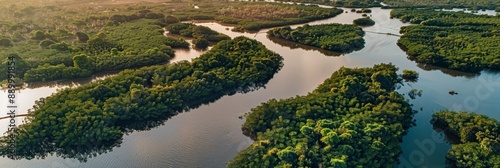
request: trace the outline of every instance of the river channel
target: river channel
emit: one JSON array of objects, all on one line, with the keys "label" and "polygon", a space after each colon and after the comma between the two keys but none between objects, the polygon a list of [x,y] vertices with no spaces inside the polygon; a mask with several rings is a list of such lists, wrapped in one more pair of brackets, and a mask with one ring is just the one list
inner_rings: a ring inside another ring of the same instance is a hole
[{"label": "river channel", "polygon": [[[408,25],[389,17],[390,9],[372,8],[372,19],[377,23],[373,26],[362,28],[367,32],[364,37],[366,44],[362,50],[342,55],[309,47],[267,38],[265,33],[268,29],[262,30],[256,33],[241,33],[229,31],[232,27],[209,22],[195,24],[207,26],[217,31],[234,37],[243,35],[260,41],[269,49],[284,57],[284,66],[264,87],[252,92],[225,96],[214,102],[180,114],[166,121],[163,125],[147,131],[134,132],[124,136],[122,144],[112,150],[83,162],[73,159],[64,159],[53,155],[43,159],[25,160],[12,160],[0,157],[0,168],[20,167],[24,168],[57,167],[75,167],[104,168],[119,167],[123,168],[134,167],[225,167],[225,163],[234,157],[238,151],[247,147],[253,142],[242,134],[241,127],[245,120],[238,118],[261,103],[273,98],[288,98],[297,95],[304,95],[313,90],[333,73],[341,67],[369,67],[381,63],[391,63],[400,68],[400,72],[404,69],[416,70],[421,75],[417,83],[405,83],[398,91],[405,94],[413,88],[424,90],[422,96],[410,101],[418,112],[415,116],[416,124],[403,139],[402,146],[401,164],[395,167],[444,167],[446,153],[450,146],[439,133],[435,132],[429,122],[433,113],[445,109],[472,111],[500,120],[500,73],[484,71],[479,74],[469,74],[425,65],[421,65],[407,59],[406,54],[396,44],[399,37],[387,33],[398,35],[400,27]],[[73,87],[111,75],[107,73],[97,75],[92,78],[78,80],[51,82],[34,85],[22,90],[18,98],[18,114],[26,113],[36,100],[49,95],[64,87]],[[340,23],[351,24],[354,19],[362,17],[361,14],[351,13],[349,9],[343,9],[349,11],[333,18],[307,23],[311,25],[329,23]],[[174,61],[187,60],[198,56],[205,51],[192,50],[177,50]],[[0,107],[6,107],[6,94],[3,90],[0,94]],[[7,120],[0,120],[0,131],[4,132],[8,125]],[[459,95],[449,95],[449,90],[455,90]],[[21,124],[21,117],[16,121]],[[301,25],[292,25],[293,28]],[[1,111],[3,117],[5,111]]]}]

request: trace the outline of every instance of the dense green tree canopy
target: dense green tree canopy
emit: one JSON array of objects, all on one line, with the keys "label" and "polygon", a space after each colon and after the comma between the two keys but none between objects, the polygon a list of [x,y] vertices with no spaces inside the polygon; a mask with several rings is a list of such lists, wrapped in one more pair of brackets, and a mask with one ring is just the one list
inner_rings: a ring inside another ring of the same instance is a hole
[{"label": "dense green tree canopy", "polygon": [[461,112],[456,112],[445,110],[434,114],[431,121],[436,129],[441,130],[447,135],[449,139],[458,139],[452,142],[452,147],[448,152],[446,157],[448,162],[450,163],[450,167],[469,168],[500,167],[500,122],[486,116],[473,113]]},{"label": "dense green tree canopy", "polygon": [[[192,24],[186,23],[174,23],[176,24],[171,24],[166,27],[166,30],[173,34],[178,34],[183,36],[186,37],[194,38],[193,42],[194,44],[196,39],[196,43],[200,42],[201,39],[205,39],[201,41],[206,42],[204,41],[211,42],[219,42],[223,40],[228,40],[231,38],[230,37],[224,34],[215,31],[205,26],[200,26]],[[207,48],[205,47],[199,46],[199,48]]]},{"label": "dense green tree canopy", "polygon": [[[182,39],[176,39],[163,36],[163,31],[158,21],[145,19],[140,19],[127,22],[123,22],[117,25],[110,25],[103,28],[97,37],[91,38],[85,33],[81,32],[77,32],[75,36],[80,43],[74,44],[59,40],[54,41],[46,37],[50,34],[38,31],[33,34],[44,34],[44,40],[34,43],[39,46],[37,49],[23,50],[19,54],[23,59],[28,61],[24,68],[28,68],[28,71],[17,72],[19,76],[24,76],[24,81],[28,82],[53,80],[57,79],[86,77],[95,72],[99,72],[109,70],[118,70],[157,64],[168,61],[174,54],[171,47],[189,47],[189,43]],[[73,59],[79,55],[86,55],[88,60],[86,66],[78,66]],[[61,36],[68,33],[59,32],[55,35],[53,31],[51,36]],[[21,47],[28,47],[32,44],[29,42],[21,45]],[[1,81],[7,78],[0,78]]]},{"label": "dense green tree canopy", "polygon": [[[282,66],[282,57],[275,53],[268,50],[259,42],[243,37],[238,37],[233,40],[227,40],[219,43],[211,50],[190,62],[184,61],[172,64],[147,67],[135,70],[126,70],[110,78],[75,88],[68,88],[48,97],[43,101],[37,102],[31,114],[27,119],[27,123],[20,126],[16,131],[17,138],[15,142],[18,156],[14,157],[29,159],[43,157],[55,152],[64,157],[77,157],[84,160],[96,153],[80,153],[79,149],[97,145],[97,149],[101,149],[102,145],[117,141],[127,132],[147,129],[155,126],[170,117],[184,110],[202,103],[212,101],[226,94],[249,90],[253,87],[266,83]],[[10,153],[9,148],[9,134],[0,139],[0,154],[5,157]],[[76,68],[88,66],[88,56],[81,55],[74,57]],[[40,69],[51,74],[57,75],[52,66],[44,66]]]},{"label": "dense green tree canopy", "polygon": [[500,32],[498,28],[500,25],[500,17],[469,14],[461,12],[448,12],[429,10],[392,10],[390,16],[399,18],[403,21],[413,23],[419,25],[414,25],[402,27],[401,32],[405,34],[398,40],[398,44],[405,50],[410,58],[420,63],[429,64],[467,72],[477,72],[484,69],[500,69]]},{"label": "dense green tree canopy", "polygon": [[292,98],[277,100],[273,99],[253,109],[246,116],[246,121],[242,127],[243,132],[255,140],[253,144],[238,153],[236,157],[228,163],[228,167],[390,167],[394,166],[401,151],[400,143],[408,128],[413,125],[413,115],[416,113],[402,95],[394,91],[395,87],[401,80],[396,73],[397,68],[390,64],[380,64],[370,68],[341,68],[311,93],[305,96],[297,96]]},{"label": "dense green tree canopy", "polygon": [[371,26],[375,24],[375,20],[374,22],[371,18],[358,18],[360,19],[355,19],[353,22],[353,24],[361,26]]},{"label": "dense green tree canopy", "polygon": [[275,37],[285,39],[291,41],[297,42],[303,44],[321,48],[332,51],[341,52],[348,52],[360,49],[364,47],[364,41],[363,37],[365,33],[362,29],[356,26],[352,25],[336,24],[326,24],[310,26],[311,25],[306,25],[299,27],[295,29],[291,29],[289,26],[277,28],[268,31],[268,36]]}]

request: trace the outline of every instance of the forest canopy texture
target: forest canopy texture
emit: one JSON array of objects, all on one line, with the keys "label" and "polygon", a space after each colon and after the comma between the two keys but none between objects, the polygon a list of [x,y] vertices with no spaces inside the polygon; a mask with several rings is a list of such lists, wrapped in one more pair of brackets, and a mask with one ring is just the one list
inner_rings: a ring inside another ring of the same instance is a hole
[{"label": "forest canopy texture", "polygon": [[245,90],[265,83],[282,67],[282,57],[266,48],[259,42],[243,37],[238,37],[234,39],[222,41],[211,50],[190,62],[186,61],[165,65],[147,67],[135,70],[126,70],[113,77],[79,87],[66,89],[46,98],[46,101],[37,101],[33,111],[27,119],[27,123],[19,126],[19,128],[0,139],[0,153],[3,157],[10,153],[10,135],[15,134],[17,154],[14,158],[25,158],[29,159],[43,157],[55,152],[62,157],[77,157],[84,160],[94,154],[90,153],[80,153],[81,149],[96,144],[100,145],[121,139],[124,133],[139,129],[145,129],[142,125],[146,125],[158,119],[166,119],[190,107],[239,90]]},{"label": "forest canopy texture", "polygon": [[[22,1],[0,1],[0,69],[6,69],[6,59],[8,55],[14,54],[19,65],[16,74],[16,81],[33,82],[88,77],[95,73],[110,70],[121,70],[129,68],[136,68],[164,63],[174,56],[173,48],[188,48],[190,44],[182,39],[177,39],[163,36],[162,28],[172,24],[181,25],[180,21],[197,20],[215,20],[221,23],[236,24],[235,30],[244,31],[301,23],[332,17],[342,13],[342,9],[330,8],[323,8],[312,5],[299,5],[255,2],[224,2],[216,1],[198,2],[196,9],[190,2],[160,3],[138,3],[133,5],[124,3],[112,3],[100,6],[95,6],[91,3],[67,1],[43,0],[45,1],[26,0]],[[181,34],[194,37],[193,41],[198,48],[206,48],[210,43],[229,39],[224,35],[216,33],[204,27],[190,25]],[[7,79],[6,74],[0,74],[0,82]]]},{"label": "forest canopy texture", "polygon": [[268,36],[275,37],[299,43],[320,48],[332,51],[339,52],[349,52],[362,49],[365,43],[363,37],[365,33],[362,29],[354,25],[339,24],[335,23],[333,24],[327,24],[317,25],[311,26],[306,24],[306,25],[293,29],[289,26],[277,28],[275,28],[267,32]]},{"label": "forest canopy texture", "polygon": [[490,16],[469,14],[461,12],[448,12],[429,10],[401,10],[397,9],[390,12],[392,17],[399,18],[403,21],[412,23],[417,25],[402,27],[400,32],[405,34],[398,40],[398,44],[405,50],[409,57],[419,63],[434,65],[451,69],[469,72],[478,72],[484,69],[500,69],[500,32],[498,28],[500,27],[500,17],[496,16]]},{"label": "forest canopy texture", "polygon": [[400,143],[408,128],[413,125],[413,115],[416,113],[402,95],[394,91],[395,87],[401,80],[396,73],[397,69],[393,64],[380,64],[370,68],[341,68],[311,93],[305,96],[299,96],[292,98],[277,100],[273,99],[253,109],[246,116],[246,121],[242,127],[243,132],[256,141],[249,147],[239,152],[237,156],[228,163],[228,167],[346,167],[392,167],[397,163],[397,159],[401,152]]},{"label": "forest canopy texture", "polygon": [[431,122],[437,130],[442,130],[451,139],[455,139],[456,143],[452,141],[452,147],[448,152],[446,159],[450,163],[450,167],[469,168],[500,167],[500,122],[486,116],[473,113],[461,112],[456,112],[445,110],[434,114]]}]

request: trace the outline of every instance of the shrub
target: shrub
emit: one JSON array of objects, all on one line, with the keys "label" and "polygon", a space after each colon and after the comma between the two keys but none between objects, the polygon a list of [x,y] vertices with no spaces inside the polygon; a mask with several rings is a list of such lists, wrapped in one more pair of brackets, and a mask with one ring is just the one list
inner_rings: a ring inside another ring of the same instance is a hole
[{"label": "shrub", "polygon": [[193,41],[193,45],[194,43],[195,47],[202,49],[204,49],[208,47],[209,45],[209,41],[207,39],[203,38],[196,38]]},{"label": "shrub", "polygon": [[7,47],[13,46],[13,43],[10,39],[6,38],[2,38],[1,40],[0,38],[0,46]]},{"label": "shrub", "polygon": [[47,48],[45,49],[49,48],[50,45],[55,44],[55,42],[51,40],[42,40],[39,44],[40,47],[43,48]]}]

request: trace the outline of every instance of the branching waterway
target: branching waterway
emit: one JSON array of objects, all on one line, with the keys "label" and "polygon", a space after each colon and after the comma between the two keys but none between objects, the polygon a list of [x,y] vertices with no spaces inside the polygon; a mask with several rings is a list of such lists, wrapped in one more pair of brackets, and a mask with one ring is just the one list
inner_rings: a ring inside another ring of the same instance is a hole
[{"label": "branching waterway", "polygon": [[[0,167],[104,167],[225,167],[225,163],[234,157],[239,150],[248,147],[252,141],[242,134],[241,126],[245,120],[238,118],[261,103],[273,98],[288,98],[297,95],[304,95],[311,91],[341,67],[370,67],[375,64],[391,62],[402,70],[407,69],[415,70],[421,74],[418,82],[405,85],[398,90],[401,93],[407,93],[413,88],[423,90],[423,96],[410,101],[419,112],[415,115],[417,125],[409,130],[409,134],[404,137],[402,143],[403,153],[400,158],[401,164],[396,167],[443,167],[446,153],[450,146],[444,141],[442,136],[435,132],[429,122],[434,112],[444,109],[474,111],[500,120],[498,99],[500,101],[500,73],[484,71],[479,74],[470,74],[418,64],[407,59],[406,54],[396,45],[400,27],[406,25],[395,19],[390,19],[388,10],[373,8],[371,15],[376,25],[362,28],[367,32],[378,32],[365,34],[366,45],[362,50],[346,54],[325,54],[329,51],[283,43],[276,43],[267,38],[264,29],[257,33],[239,33],[226,30],[233,28],[214,23],[197,23],[233,37],[242,35],[259,40],[269,49],[276,52],[284,57],[284,66],[263,88],[247,93],[239,93],[229,96],[225,96],[214,102],[175,116],[168,120],[163,125],[147,131],[133,132],[123,138],[123,143],[104,154],[99,154],[83,163],[75,159],[65,159],[53,156],[38,160],[12,160],[0,157]],[[63,87],[85,84],[71,81],[60,85],[51,84],[22,90],[19,96],[20,114],[25,113],[38,98],[48,96]],[[327,23],[343,23],[350,24],[355,18],[360,18],[361,14],[348,12],[333,18],[307,23],[311,25]],[[204,51],[188,50],[178,50],[174,60],[190,59],[199,55]],[[0,131],[5,131],[8,125],[7,120],[0,120]],[[449,95],[450,90],[458,91],[459,95]],[[2,92],[0,97],[6,97],[6,93]],[[2,100],[0,107],[6,106]],[[292,29],[301,25],[292,25]]]}]

